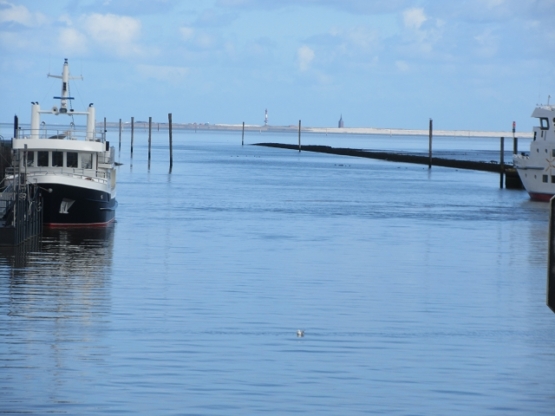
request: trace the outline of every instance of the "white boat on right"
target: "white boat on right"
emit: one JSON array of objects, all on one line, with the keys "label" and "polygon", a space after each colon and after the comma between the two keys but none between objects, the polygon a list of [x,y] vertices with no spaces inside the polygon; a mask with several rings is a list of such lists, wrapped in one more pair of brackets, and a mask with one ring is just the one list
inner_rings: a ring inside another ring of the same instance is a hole
[{"label": "white boat on right", "polygon": [[533,127],[533,139],[530,146],[530,150],[528,154],[522,153],[513,155],[513,163],[518,173],[524,187],[529,194],[532,200],[548,202],[555,194],[555,105],[542,105],[535,108],[531,116],[539,120],[539,126]]}]

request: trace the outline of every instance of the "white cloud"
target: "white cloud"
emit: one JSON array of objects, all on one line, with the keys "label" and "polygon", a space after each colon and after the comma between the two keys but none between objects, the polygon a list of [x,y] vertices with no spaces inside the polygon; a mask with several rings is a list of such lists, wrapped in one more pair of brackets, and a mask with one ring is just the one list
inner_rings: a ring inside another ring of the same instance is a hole
[{"label": "white cloud", "polygon": [[297,54],[297,55],[299,66],[300,71],[306,71],[309,69],[310,65],[313,60],[315,56],[315,54],[313,50],[309,47],[305,45],[303,45],[298,49]]},{"label": "white cloud", "polygon": [[493,57],[497,53],[498,47],[498,41],[497,37],[493,35],[492,30],[488,28],[488,29],[478,35],[474,36],[474,40],[478,46],[477,53],[480,56],[488,58]]},{"label": "white cloud", "polygon": [[366,50],[375,50],[379,43],[379,37],[378,33],[374,30],[361,27],[357,27],[359,28],[354,28],[348,31],[345,35],[349,42],[359,49]]},{"label": "white cloud", "polygon": [[[32,40],[22,36],[18,33],[14,32],[0,32],[0,45],[4,50],[17,51],[27,50],[31,50],[36,48],[36,44]],[[3,58],[2,61],[6,61]]]},{"label": "white cloud", "polygon": [[422,8],[413,8],[403,11],[403,20],[405,27],[410,28],[408,29],[418,30],[426,20],[428,20]]},{"label": "white cloud", "polygon": [[25,6],[19,5],[15,5],[4,0],[0,0],[0,23],[17,23],[27,27],[39,26],[47,21],[46,17],[40,13],[31,13]]},{"label": "white cloud", "polygon": [[180,30],[179,31],[183,40],[188,41],[192,39],[194,35],[194,29],[190,27],[182,27],[178,29]]},{"label": "white cloud", "polygon": [[447,26],[445,21],[440,19],[428,17],[422,8],[413,8],[402,11],[402,20],[405,30],[402,37],[403,42],[399,44],[399,48],[405,57],[411,56],[421,58],[425,55],[429,57],[433,55],[437,58],[437,46],[441,44]]},{"label": "white cloud", "polygon": [[59,42],[61,50],[66,51],[67,54],[84,54],[87,50],[87,40],[86,36],[77,30],[71,27],[61,29],[59,33]]},{"label": "white cloud", "polygon": [[184,80],[189,73],[189,69],[184,67],[173,66],[169,66],[147,65],[143,64],[137,66],[138,73],[145,78],[148,78],[163,81],[172,84],[178,84]]},{"label": "white cloud", "polygon": [[355,14],[378,14],[382,13],[393,12],[410,2],[410,0],[313,0],[281,0],[277,1],[267,0],[217,0],[216,5],[231,8],[240,8],[254,10],[258,9],[267,10],[277,10],[293,7],[307,7],[328,8]]},{"label": "white cloud", "polygon": [[90,36],[92,41],[104,48],[115,51],[118,55],[125,56],[133,55],[142,53],[141,49],[136,42],[138,40],[141,30],[141,22],[135,18],[110,14],[103,15],[95,13],[84,17],[83,22],[84,29],[87,35]]},{"label": "white cloud", "polygon": [[196,45],[201,48],[204,49],[209,49],[215,46],[217,42],[216,38],[212,35],[208,33],[201,33],[196,36]]},{"label": "white cloud", "polygon": [[503,5],[505,2],[505,0],[487,0],[486,2],[489,8],[490,7],[497,7]]},{"label": "white cloud", "polygon": [[396,61],[395,64],[396,68],[401,72],[405,72],[409,71],[410,67],[409,67],[408,63],[402,60],[398,60],[400,61]]},{"label": "white cloud", "polygon": [[187,26],[179,27],[179,31],[182,40],[186,42],[195,49],[200,50],[207,50],[211,49],[214,50],[222,47],[225,48],[224,42],[219,35],[212,32]]}]

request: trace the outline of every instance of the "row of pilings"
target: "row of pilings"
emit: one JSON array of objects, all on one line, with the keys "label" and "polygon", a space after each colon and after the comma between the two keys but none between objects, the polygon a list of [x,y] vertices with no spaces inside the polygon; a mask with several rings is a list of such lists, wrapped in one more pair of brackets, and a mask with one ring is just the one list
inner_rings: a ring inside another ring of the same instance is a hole
[{"label": "row of pilings", "polygon": [[[311,145],[301,145],[301,119],[298,123],[298,145],[274,143],[258,143],[254,145],[298,150],[299,152],[303,150],[307,151],[377,159],[405,163],[412,163],[428,165],[429,170],[433,166],[437,166],[493,172],[498,172],[500,176],[500,188],[522,189],[522,183],[517,173],[513,167],[504,163],[504,149],[505,137],[500,137],[500,159],[499,163],[450,159],[434,157],[432,148],[433,136],[433,120],[429,119],[429,133],[428,137],[429,143],[427,156],[402,153],[344,148],[334,148],[329,146]],[[172,122],[172,114],[168,113],[168,126],[170,173],[173,167]],[[151,159],[152,117],[148,117],[148,167],[150,170]],[[133,156],[135,121],[131,116],[131,138],[130,151],[132,160]],[[518,152],[518,140],[514,135],[515,131],[513,126],[513,154]],[[122,120],[119,119],[119,150],[121,153]],[[241,145],[244,146],[245,130],[245,122],[242,122]],[[106,131],[106,119],[104,119],[104,131]]]}]

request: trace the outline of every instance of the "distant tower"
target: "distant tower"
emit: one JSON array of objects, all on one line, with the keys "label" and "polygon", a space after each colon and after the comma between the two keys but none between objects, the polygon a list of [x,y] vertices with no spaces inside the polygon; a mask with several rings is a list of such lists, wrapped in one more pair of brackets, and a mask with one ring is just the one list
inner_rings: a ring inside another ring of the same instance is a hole
[{"label": "distant tower", "polygon": [[342,116],[341,114],[341,116],[338,123],[338,128],[344,128],[344,122]]},{"label": "distant tower", "polygon": [[265,112],[264,125],[267,126],[268,122],[268,112],[266,108]]}]

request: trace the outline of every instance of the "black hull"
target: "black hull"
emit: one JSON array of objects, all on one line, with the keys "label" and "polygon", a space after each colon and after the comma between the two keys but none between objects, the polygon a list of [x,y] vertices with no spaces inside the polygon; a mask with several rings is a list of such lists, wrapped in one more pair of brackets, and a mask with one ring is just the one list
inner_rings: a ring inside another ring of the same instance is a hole
[{"label": "black hull", "polygon": [[52,227],[59,226],[103,226],[107,225],[115,220],[115,212],[117,205],[117,201],[110,198],[110,193],[84,188],[58,184],[40,183],[43,202],[43,225]]}]

